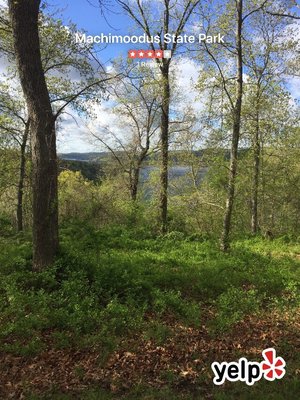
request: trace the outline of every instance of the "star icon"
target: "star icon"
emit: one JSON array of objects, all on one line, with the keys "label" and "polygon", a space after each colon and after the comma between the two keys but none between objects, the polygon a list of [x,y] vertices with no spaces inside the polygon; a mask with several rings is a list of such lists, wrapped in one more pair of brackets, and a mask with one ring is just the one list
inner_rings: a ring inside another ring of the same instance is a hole
[{"label": "star icon", "polygon": [[136,56],[136,52],[132,50],[128,52],[128,57],[131,58],[135,58]]}]

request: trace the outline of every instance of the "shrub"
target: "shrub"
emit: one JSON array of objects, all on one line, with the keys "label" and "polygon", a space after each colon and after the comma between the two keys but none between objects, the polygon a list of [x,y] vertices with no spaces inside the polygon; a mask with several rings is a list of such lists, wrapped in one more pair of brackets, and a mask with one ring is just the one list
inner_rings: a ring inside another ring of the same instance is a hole
[{"label": "shrub", "polygon": [[231,327],[235,323],[237,322],[247,314],[251,314],[257,311],[262,300],[258,295],[257,291],[253,289],[247,290],[231,287],[225,292],[221,294],[218,298],[216,302],[217,316],[214,321],[213,324],[217,331],[223,331]]}]

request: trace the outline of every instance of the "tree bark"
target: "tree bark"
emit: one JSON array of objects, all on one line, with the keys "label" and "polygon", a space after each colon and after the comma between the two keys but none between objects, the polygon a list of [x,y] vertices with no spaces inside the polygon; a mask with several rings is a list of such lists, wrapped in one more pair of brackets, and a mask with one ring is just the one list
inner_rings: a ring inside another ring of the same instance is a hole
[{"label": "tree bark", "polygon": [[140,168],[142,166],[138,165],[137,167],[134,167],[131,173],[130,180],[130,191],[131,199],[134,203],[136,201],[137,197],[139,180]]},{"label": "tree bark", "polygon": [[235,185],[237,169],[238,148],[240,133],[241,111],[242,106],[243,84],[243,66],[242,43],[243,6],[243,1],[241,0],[236,1],[237,7],[237,31],[236,35],[237,51],[237,77],[236,96],[236,100],[233,111],[233,125],[231,146],[230,155],[230,161],[228,183],[227,196],[223,224],[223,228],[220,247],[222,251],[228,251],[230,246],[229,239],[235,193]]},{"label": "tree bark", "polygon": [[150,133],[148,130],[147,135],[147,141],[146,146],[143,150],[139,155],[136,163],[131,170],[130,175],[130,188],[131,198],[133,202],[135,202],[137,198],[138,189],[140,174],[141,168],[144,161],[148,153],[150,146]]},{"label": "tree bark", "polygon": [[251,230],[252,234],[256,235],[258,231],[258,191],[259,181],[260,159],[260,132],[259,109],[259,98],[260,94],[258,89],[256,101],[256,111],[255,132],[253,140],[253,178],[252,187],[251,210]]},{"label": "tree bark", "polygon": [[163,90],[162,106],[161,125],[161,162],[160,185],[160,215],[161,231],[163,234],[167,232],[168,228],[167,214],[168,210],[168,169],[169,147],[169,119],[170,97],[169,67],[168,61],[162,68]]},{"label": "tree bark", "polygon": [[38,29],[38,20],[40,0],[9,0],[9,8],[13,31],[14,44],[17,63],[20,79],[27,105],[30,121],[32,153],[32,166],[33,212],[33,268],[39,270],[49,265],[53,262],[58,249],[58,212],[57,189],[57,168],[55,122],[51,106],[49,95],[41,62],[40,45]]},{"label": "tree bark", "polygon": [[20,150],[20,163],[19,180],[18,184],[17,203],[17,228],[18,232],[24,231],[23,230],[23,203],[24,185],[26,165],[26,149],[29,131],[29,127],[30,121],[29,119],[26,124]]}]

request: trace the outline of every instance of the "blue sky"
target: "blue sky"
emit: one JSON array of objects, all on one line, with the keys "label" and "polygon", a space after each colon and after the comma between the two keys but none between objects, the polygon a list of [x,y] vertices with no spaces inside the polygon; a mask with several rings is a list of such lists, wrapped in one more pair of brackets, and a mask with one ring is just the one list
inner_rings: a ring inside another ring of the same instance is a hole
[{"label": "blue sky", "polygon": [[[124,32],[124,27],[128,26],[130,22],[127,16],[121,10],[116,1],[112,11],[106,10],[106,19],[101,14],[101,10],[97,7],[91,4],[97,4],[96,0],[91,1],[85,0],[60,0],[59,3],[59,8],[62,9],[62,13],[66,21],[71,20],[77,24],[79,28],[84,28],[92,35],[101,32],[110,32],[113,30],[116,32]],[[50,4],[57,7],[58,5],[54,0],[52,0]],[[110,27],[108,24],[107,20],[109,20]]]},{"label": "blue sky", "polygon": [[[127,35],[130,27],[132,27],[132,22],[120,7],[116,1],[112,1],[113,6],[109,7],[105,10],[105,18],[102,14],[101,11],[97,5],[97,0],[60,0],[58,5],[57,0],[50,0],[50,4],[54,9],[59,7],[62,11],[61,12],[63,21],[67,26],[70,20],[77,25],[79,29],[83,29],[90,35],[106,34],[110,33],[113,35]],[[109,44],[101,51],[101,58],[104,63],[117,56],[121,53],[126,54],[131,47],[136,47],[131,45]]]}]

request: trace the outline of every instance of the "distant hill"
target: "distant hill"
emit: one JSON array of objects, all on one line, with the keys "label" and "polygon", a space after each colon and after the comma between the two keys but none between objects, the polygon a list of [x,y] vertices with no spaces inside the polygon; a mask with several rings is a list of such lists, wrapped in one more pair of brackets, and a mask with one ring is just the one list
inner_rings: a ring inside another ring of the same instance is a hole
[{"label": "distant hill", "polygon": [[80,158],[70,157],[63,158],[63,155],[59,155],[59,171],[67,170],[74,171],[80,171],[83,177],[90,180],[95,181],[100,181],[103,175],[103,169],[102,171],[100,159],[94,159],[97,161],[93,161],[93,159],[89,160],[85,157]]},{"label": "distant hill", "polygon": [[[58,155],[59,159],[59,171],[67,170],[76,171],[80,171],[84,178],[97,182],[101,181],[104,174],[103,169],[105,164],[111,157],[111,152],[88,152],[84,153],[76,152],[72,152],[70,153],[62,153]],[[171,151],[170,154],[170,158],[173,162],[177,163],[178,161],[179,151]],[[159,160],[159,155],[155,154],[152,158],[154,160]],[[202,156],[203,152],[194,152],[200,157]],[[147,175],[146,169],[143,173]]]},{"label": "distant hill", "polygon": [[90,152],[82,153],[72,152],[70,153],[62,153],[58,155],[60,159],[70,161],[92,162],[99,162],[104,159],[110,156],[108,155],[111,155],[107,152]]},{"label": "distant hill", "polygon": [[[94,162],[98,163],[104,160],[111,158],[111,153],[103,151],[104,152],[94,152],[78,153],[80,152],[63,153],[59,154],[59,158],[63,160],[71,161],[90,162]],[[174,162],[178,162],[182,151],[178,150],[170,150],[169,157],[170,155],[170,160]],[[210,149],[202,149],[192,152],[200,158]],[[227,160],[229,157],[230,151],[225,149],[219,149],[219,153],[224,155]],[[158,160],[160,156],[159,157],[159,152],[150,157],[154,160]],[[240,148],[240,153],[244,152]],[[123,152],[116,152],[120,154]],[[213,151],[216,152],[216,150]]]},{"label": "distant hill", "polygon": [[[60,170],[67,169],[74,171],[80,171],[85,178],[95,181],[99,181],[103,176],[103,168],[105,164],[111,157],[111,152],[90,152],[82,153],[78,152],[64,153],[59,154],[60,163],[59,164]],[[182,153],[179,149],[178,151],[170,150],[170,161],[179,167],[184,167],[180,159]],[[227,149],[220,149],[218,150],[214,149],[213,152],[222,156],[227,160],[230,158],[230,151]],[[211,149],[202,149],[193,152],[197,157],[201,158],[207,153],[211,151]],[[249,150],[245,148],[238,151],[241,157]],[[159,153],[152,155],[151,159],[158,161],[159,159]],[[148,166],[147,161],[149,157],[146,161],[145,166]]]}]

